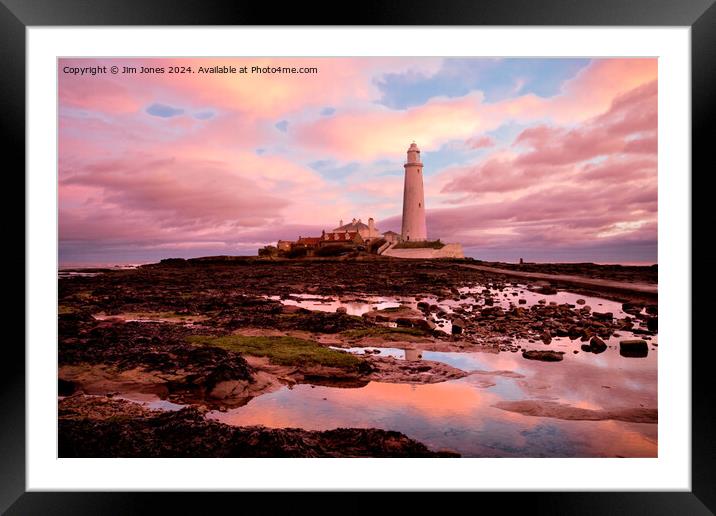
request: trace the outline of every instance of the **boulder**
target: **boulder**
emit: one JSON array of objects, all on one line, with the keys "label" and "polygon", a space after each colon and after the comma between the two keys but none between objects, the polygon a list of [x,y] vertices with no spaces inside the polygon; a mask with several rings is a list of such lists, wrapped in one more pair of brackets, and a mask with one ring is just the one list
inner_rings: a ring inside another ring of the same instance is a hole
[{"label": "boulder", "polygon": [[607,344],[600,338],[596,336],[591,338],[589,346],[591,352],[597,354],[604,352],[607,348]]},{"label": "boulder", "polygon": [[639,314],[643,310],[644,306],[641,304],[631,302],[627,302],[622,304],[622,310],[626,313],[633,315]]},{"label": "boulder", "polygon": [[564,352],[559,351],[547,350],[523,350],[522,354],[523,358],[532,360],[536,360],[549,362],[553,362],[562,361],[563,359]]},{"label": "boulder", "polygon": [[624,340],[620,341],[620,355],[627,357],[632,357],[636,358],[645,357],[648,355],[648,346],[646,341],[642,339],[633,339],[629,340]]},{"label": "boulder", "polygon": [[459,318],[456,318],[451,321],[452,323],[452,334],[456,335],[457,334],[461,334],[464,330],[466,326],[465,321]]}]

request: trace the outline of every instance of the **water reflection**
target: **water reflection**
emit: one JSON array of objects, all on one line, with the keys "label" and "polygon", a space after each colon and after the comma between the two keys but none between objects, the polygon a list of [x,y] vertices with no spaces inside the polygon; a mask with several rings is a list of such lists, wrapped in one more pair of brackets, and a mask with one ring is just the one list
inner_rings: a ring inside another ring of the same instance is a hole
[{"label": "water reflection", "polygon": [[[639,361],[619,356],[617,346],[611,345],[607,352],[599,355],[588,353],[566,354],[563,362],[553,363],[524,360],[519,353],[458,353],[380,348],[381,355],[407,360],[431,360],[444,362],[474,374],[462,379],[437,384],[417,385],[372,382],[362,388],[342,389],[301,385],[258,397],[245,406],[225,413],[213,412],[210,417],[238,425],[260,424],[272,427],[296,427],[319,430],[341,427],[374,427],[400,431],[436,449],[448,448],[467,456],[517,456],[521,457],[556,456],[596,456],[654,457],[657,452],[657,425],[614,421],[574,421],[525,415],[499,409],[493,406],[497,401],[530,399],[548,401],[591,410],[605,410],[621,408],[656,408],[656,353]],[[350,348],[350,352],[361,353],[370,348]],[[578,346],[567,339],[564,345]]]}]

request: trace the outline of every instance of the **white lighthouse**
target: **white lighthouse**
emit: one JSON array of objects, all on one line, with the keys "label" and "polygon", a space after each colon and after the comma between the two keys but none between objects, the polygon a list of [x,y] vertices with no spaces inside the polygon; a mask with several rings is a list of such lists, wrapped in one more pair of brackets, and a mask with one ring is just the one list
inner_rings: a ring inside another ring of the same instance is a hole
[{"label": "white lighthouse", "polygon": [[420,151],[414,141],[410,146],[407,152],[407,162],[404,164],[405,172],[401,236],[404,241],[423,241],[427,240],[424,196],[423,179],[422,174],[423,166],[420,156]]}]

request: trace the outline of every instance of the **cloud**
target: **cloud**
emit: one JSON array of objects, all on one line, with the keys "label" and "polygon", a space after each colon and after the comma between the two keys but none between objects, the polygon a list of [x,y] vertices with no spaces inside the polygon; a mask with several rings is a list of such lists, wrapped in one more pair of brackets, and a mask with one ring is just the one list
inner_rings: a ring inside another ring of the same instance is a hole
[{"label": "cloud", "polygon": [[488,136],[478,136],[469,139],[465,142],[466,146],[471,149],[477,149],[491,147],[495,145],[494,139]]},{"label": "cloud", "polygon": [[[602,171],[601,177],[612,181],[617,180],[626,183],[635,177],[640,177],[646,166],[653,175],[648,179],[656,181],[657,85],[654,81],[628,92],[616,98],[608,110],[578,126],[570,128],[540,124],[523,130],[515,140],[511,151],[494,153],[474,165],[447,170],[443,175],[443,193],[468,193],[513,192],[555,182],[592,180],[598,176],[597,171]],[[599,164],[583,164],[594,159],[607,159]],[[619,178],[614,177],[615,171],[619,172]],[[651,160],[642,158],[651,155]]]},{"label": "cloud", "polygon": [[151,115],[164,118],[169,118],[173,117],[178,116],[184,113],[184,110],[179,108],[174,108],[170,106],[158,103],[154,103],[146,108],[145,112]]},{"label": "cloud", "polygon": [[526,129],[516,139],[515,144],[532,147],[531,151],[524,154],[517,160],[518,164],[535,165],[546,164],[555,165],[572,163],[611,153],[626,152],[644,153],[655,150],[657,122],[657,82],[653,81],[615,99],[608,111],[576,128],[568,129],[551,127],[542,125]]},{"label": "cloud", "polygon": [[[429,233],[462,242],[477,252],[518,249],[569,254],[570,249],[635,249],[655,251],[657,118],[656,59],[548,60],[517,60],[394,58],[276,58],[275,65],[318,66],[321,74],[278,77],[263,75],[241,77],[184,75],[171,78],[159,75],[78,77],[59,74],[59,177],[60,249],[63,256],[128,256],[172,254],[254,252],[257,243],[315,233],[338,218],[373,216],[389,225],[380,229],[399,229],[403,163],[407,146],[415,138],[424,154]],[[62,59],[60,65],[166,66],[179,61],[168,59]],[[211,64],[268,65],[264,58],[241,58]],[[206,59],[182,60],[184,66],[206,65]]]},{"label": "cloud", "polygon": [[306,120],[297,124],[295,129],[296,141],[307,149],[344,160],[371,159],[393,156],[396,148],[402,148],[406,141],[417,140],[424,153],[435,150],[451,140],[468,138],[493,131],[510,122],[528,125],[547,120],[557,124],[577,124],[594,117],[608,109],[615,97],[656,78],[656,59],[617,59],[613,60],[596,60],[563,84],[560,94],[545,98],[529,93],[489,103],[481,91],[472,91],[458,98],[433,97],[424,104],[400,110],[394,110],[379,104],[368,106],[352,106],[329,118]]}]

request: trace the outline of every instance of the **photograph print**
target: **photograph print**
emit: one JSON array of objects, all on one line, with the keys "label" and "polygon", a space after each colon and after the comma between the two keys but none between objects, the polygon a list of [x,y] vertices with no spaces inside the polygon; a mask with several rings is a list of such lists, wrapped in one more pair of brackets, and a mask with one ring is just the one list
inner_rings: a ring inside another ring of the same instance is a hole
[{"label": "photograph print", "polygon": [[199,58],[58,58],[58,444],[60,457],[622,457],[658,457],[657,58],[650,58],[205,57]]}]

